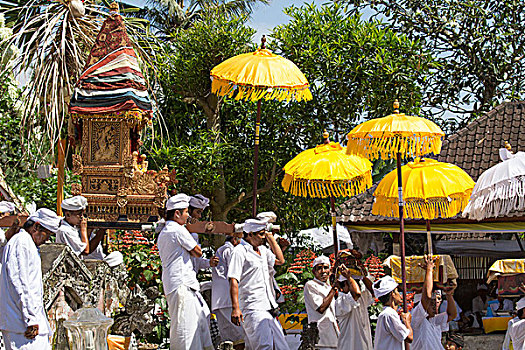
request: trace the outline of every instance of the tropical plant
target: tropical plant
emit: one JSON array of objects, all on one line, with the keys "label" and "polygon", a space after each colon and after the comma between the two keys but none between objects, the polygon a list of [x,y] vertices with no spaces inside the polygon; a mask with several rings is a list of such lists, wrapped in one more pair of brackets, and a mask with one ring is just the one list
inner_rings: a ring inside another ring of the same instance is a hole
[{"label": "tropical plant", "polygon": [[191,26],[195,21],[200,20],[204,17],[206,12],[213,12],[236,16],[243,16],[250,15],[257,4],[268,4],[270,0],[191,0],[184,4],[184,0],[149,0],[146,5],[137,15],[150,21],[155,33],[160,39],[167,40],[175,40],[178,32]]},{"label": "tropical plant", "polygon": [[[440,64],[423,84],[426,93],[423,104],[426,108],[427,114],[445,118],[446,126],[457,127],[462,126],[472,118],[485,112],[506,99],[522,99],[525,95],[525,2],[512,0],[473,0],[469,1],[455,0],[347,0],[343,3],[352,4],[352,12],[360,12],[365,8],[386,19],[389,26],[394,30],[420,42],[425,50],[430,52]],[[448,118],[451,114],[457,117],[458,124]]]},{"label": "tropical plant", "polygon": [[[23,131],[22,135],[26,151],[33,151],[38,155],[54,152],[52,147],[29,147],[30,140],[38,134],[45,141],[43,145],[56,143],[66,128],[68,111],[68,104],[74,85],[78,79],[85,64],[88,55],[104,20],[108,14],[107,8],[103,5],[87,1],[82,5],[85,9],[85,15],[79,15],[69,1],[30,0],[3,13],[13,19],[13,34],[5,40],[6,47],[15,46],[20,51],[8,69],[23,76],[27,83],[23,92],[21,125]],[[126,21],[128,31],[143,62],[147,63],[150,59],[150,54],[154,52],[145,20],[132,18]],[[2,57],[9,54],[8,49],[4,49]],[[34,157],[35,160],[43,157]]]}]

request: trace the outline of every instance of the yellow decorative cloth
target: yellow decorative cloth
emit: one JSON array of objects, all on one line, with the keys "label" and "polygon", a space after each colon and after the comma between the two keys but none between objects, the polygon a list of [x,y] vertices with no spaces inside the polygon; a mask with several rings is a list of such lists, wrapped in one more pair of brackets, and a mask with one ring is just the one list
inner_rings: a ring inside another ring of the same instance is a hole
[{"label": "yellow decorative cloth", "polygon": [[298,101],[312,99],[312,95],[309,89],[309,84],[305,76],[293,62],[266,49],[259,49],[254,52],[238,55],[228,59],[213,68],[210,74],[212,78],[212,93],[222,96],[228,96],[232,97],[236,92],[235,99],[242,99],[254,101],[261,99],[271,100],[275,99],[280,101],[294,99]]},{"label": "yellow decorative cloth", "polygon": [[488,277],[487,283],[489,283],[495,279],[499,276],[504,275],[511,275],[525,273],[525,259],[501,259],[503,260],[498,260],[489,268]]},{"label": "yellow decorative cloth", "polygon": [[372,185],[371,169],[372,165],[370,161],[358,155],[347,155],[344,148],[338,143],[331,142],[328,144],[319,145],[312,149],[305,150],[288,162],[284,167],[285,175],[281,185],[285,191],[297,196],[307,196],[324,198],[329,197],[350,197],[359,193],[363,192]]},{"label": "yellow decorative cloth", "polygon": [[[458,275],[457,271],[450,256],[446,255],[438,255],[436,256],[435,266],[433,272],[433,281],[441,283],[445,283],[450,279],[457,279]],[[406,258],[406,284],[415,283],[423,283],[425,278],[425,270],[418,265],[424,263],[424,256],[410,256]],[[399,256],[392,255],[383,262],[383,265],[389,267],[392,272],[392,276],[398,283],[402,283],[401,274],[401,260]],[[442,275],[440,280],[439,267],[442,266]]]},{"label": "yellow decorative cloth", "polygon": [[442,142],[441,139],[445,134],[436,124],[427,119],[413,116],[409,116],[402,114],[393,114],[382,118],[378,118],[367,121],[355,127],[348,135],[347,152],[350,154],[359,154],[370,159],[377,159],[380,155],[382,159],[388,159],[395,158],[398,151],[405,157],[414,157],[423,156],[430,153],[439,154]]},{"label": "yellow decorative cloth", "polygon": [[[441,162],[431,159],[417,159],[402,167],[402,176],[405,217],[412,218],[432,219],[453,217],[462,211],[467,204],[475,184],[471,177],[460,168],[452,164]],[[372,209],[372,214],[388,217],[399,217],[398,183],[397,176],[397,170],[393,170],[384,177],[374,192],[375,202]]]}]

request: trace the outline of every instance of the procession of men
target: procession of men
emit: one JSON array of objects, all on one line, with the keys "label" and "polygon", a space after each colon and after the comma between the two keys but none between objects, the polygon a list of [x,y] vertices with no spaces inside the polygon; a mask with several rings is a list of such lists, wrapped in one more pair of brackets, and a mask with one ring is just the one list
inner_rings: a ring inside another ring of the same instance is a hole
[{"label": "procession of men", "polygon": [[[200,221],[203,212],[209,205],[209,199],[201,195],[190,196],[181,193],[170,197],[166,203],[164,219],[158,231],[157,243],[162,264],[162,281],[170,318],[170,349],[214,349],[210,329],[210,314],[214,313],[222,342],[231,342],[234,349],[285,350],[290,349],[279,321],[279,290],[274,278],[275,266],[285,264],[283,252],[272,231],[270,222],[275,220],[275,213],[265,213],[244,221],[242,238],[229,234],[224,243],[209,260],[203,256],[198,236],[189,232],[185,224]],[[309,323],[317,328],[319,335],[315,349],[376,350],[404,349],[404,344],[411,343],[411,349],[462,349],[464,343],[460,336],[449,333],[449,322],[459,316],[454,296],[455,285],[445,287],[443,291],[433,289],[435,257],[425,256],[420,268],[426,271],[421,293],[414,295],[414,307],[410,313],[399,312],[402,301],[397,282],[389,275],[376,280],[364,268],[359,251],[350,250],[358,266],[358,273],[342,264],[334,267],[329,258],[322,255],[313,260],[313,279],[304,285],[304,299]],[[67,244],[78,257],[101,260],[113,267],[123,262],[119,252],[105,255],[101,245],[104,232],[88,229],[85,214],[87,202],[83,196],[76,196],[62,201],[63,219],[50,209],[42,208],[30,215],[21,229],[13,227],[2,233],[0,248],[0,327],[6,349],[42,350],[51,349],[52,332],[43,303],[43,291],[41,265],[38,247],[55,235],[55,242]],[[509,323],[508,338],[514,349],[525,349],[525,298],[517,303],[517,317]],[[211,302],[209,306],[201,295],[197,272],[203,269],[211,269],[212,279]],[[373,339],[368,308],[378,299],[384,307],[378,318]],[[14,212],[14,207],[3,201],[0,208],[3,212]],[[446,303],[445,311],[439,312],[442,298]],[[441,338],[445,333],[446,341],[444,346]]]}]

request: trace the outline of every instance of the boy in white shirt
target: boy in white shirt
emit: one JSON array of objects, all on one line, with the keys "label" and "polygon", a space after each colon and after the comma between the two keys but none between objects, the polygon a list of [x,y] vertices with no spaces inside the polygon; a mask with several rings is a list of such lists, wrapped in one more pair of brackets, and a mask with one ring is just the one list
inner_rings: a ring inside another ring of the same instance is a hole
[{"label": "boy in white shirt", "polygon": [[328,282],[330,271],[330,259],[325,256],[319,256],[313,260],[313,269],[314,279],[307,282],[304,288],[304,299],[309,323],[316,322],[319,333],[319,340],[316,345],[316,349],[336,349],[338,344],[339,330],[335,314],[335,296],[337,292],[337,288],[331,286]]},{"label": "boy in white shirt", "polygon": [[408,313],[401,313],[401,319],[396,310],[402,302],[402,298],[397,289],[399,284],[390,276],[386,276],[373,283],[374,294],[385,307],[378,317],[376,328],[374,350],[404,350],[404,342],[411,343],[413,339],[413,332],[411,326],[411,315]]},{"label": "boy in white shirt", "polygon": [[431,256],[425,256],[425,260],[421,267],[426,270],[425,278],[421,294],[417,294],[414,298],[415,307],[412,311],[412,326],[414,330],[414,338],[411,348],[414,350],[442,350],[443,348],[441,341],[442,332],[449,331],[448,322],[453,320],[457,316],[457,312],[453,295],[456,286],[450,287],[446,290],[447,306],[446,312],[441,313],[437,313],[440,301],[440,294],[433,292],[433,280],[434,258]]}]

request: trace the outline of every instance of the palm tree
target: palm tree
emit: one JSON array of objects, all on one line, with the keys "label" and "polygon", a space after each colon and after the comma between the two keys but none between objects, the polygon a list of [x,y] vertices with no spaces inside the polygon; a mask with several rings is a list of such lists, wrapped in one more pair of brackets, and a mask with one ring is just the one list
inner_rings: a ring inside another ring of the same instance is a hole
[{"label": "palm tree", "polygon": [[187,28],[195,21],[201,19],[204,11],[220,12],[235,16],[249,16],[253,11],[257,4],[269,5],[269,0],[190,0],[185,3],[184,0],[148,0],[146,7],[136,14],[150,21],[152,27],[159,39],[168,40],[173,40],[177,32]]}]

